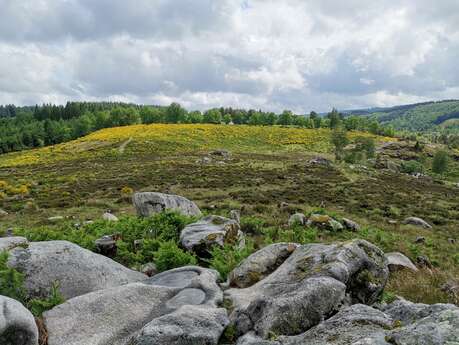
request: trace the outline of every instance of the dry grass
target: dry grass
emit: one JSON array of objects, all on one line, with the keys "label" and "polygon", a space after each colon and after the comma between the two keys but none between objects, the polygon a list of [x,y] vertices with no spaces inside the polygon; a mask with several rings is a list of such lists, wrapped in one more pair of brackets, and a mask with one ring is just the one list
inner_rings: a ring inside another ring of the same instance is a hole
[{"label": "dry grass", "polygon": [[459,306],[459,291],[455,290],[445,289],[445,285],[449,282],[453,284],[459,284],[457,280],[457,276],[454,278],[452,273],[447,273],[434,269],[423,269],[416,272],[405,270],[391,273],[391,276],[389,282],[386,287],[386,291],[389,291],[395,293],[400,296],[413,302],[430,304],[437,303],[453,303]]}]

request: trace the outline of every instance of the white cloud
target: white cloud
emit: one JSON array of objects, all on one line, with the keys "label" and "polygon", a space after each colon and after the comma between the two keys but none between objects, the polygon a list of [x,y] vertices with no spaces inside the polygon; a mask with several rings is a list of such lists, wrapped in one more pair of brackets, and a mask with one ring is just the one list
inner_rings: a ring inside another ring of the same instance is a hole
[{"label": "white cloud", "polygon": [[326,110],[334,106],[341,108],[405,103],[414,101],[457,97],[459,86],[459,69],[457,63],[459,52],[459,2],[447,0],[435,5],[426,0],[377,1],[291,0],[138,0],[134,2],[118,0],[0,0],[2,19],[0,23],[0,103],[31,103],[105,99],[166,104],[176,100],[191,108],[205,108],[213,106],[253,107],[279,111],[288,108],[301,112]]}]

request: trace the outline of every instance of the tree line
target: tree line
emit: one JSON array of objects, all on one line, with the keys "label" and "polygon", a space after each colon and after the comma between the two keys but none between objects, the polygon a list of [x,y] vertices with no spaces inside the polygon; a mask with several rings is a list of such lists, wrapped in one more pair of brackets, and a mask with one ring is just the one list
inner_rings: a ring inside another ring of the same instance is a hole
[{"label": "tree line", "polygon": [[15,107],[14,105],[0,106],[0,153],[4,153],[55,144],[75,139],[81,137],[99,129],[137,124],[168,123],[201,123],[268,126],[272,125],[295,126],[307,128],[336,128],[343,125],[347,130],[359,130],[387,136],[393,136],[395,132],[392,128],[380,125],[377,121],[358,116],[345,116],[334,109],[326,115],[320,115],[313,111],[308,115],[299,115],[287,110],[279,114],[257,110],[250,110],[227,108],[214,108],[203,112],[199,111],[188,111],[176,102],[167,107],[110,102],[69,102],[65,105],[46,104],[33,107]]}]

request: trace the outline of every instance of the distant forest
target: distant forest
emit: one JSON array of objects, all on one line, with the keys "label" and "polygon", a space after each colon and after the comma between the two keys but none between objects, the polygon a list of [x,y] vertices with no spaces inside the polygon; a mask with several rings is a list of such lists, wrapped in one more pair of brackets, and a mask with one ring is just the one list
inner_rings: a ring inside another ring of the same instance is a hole
[{"label": "distant forest", "polygon": [[17,107],[13,105],[0,106],[0,153],[4,153],[55,144],[75,139],[100,129],[137,124],[166,123],[200,123],[246,125],[272,125],[295,126],[309,128],[332,128],[343,126],[350,130],[361,130],[383,135],[394,136],[394,131],[391,127],[380,125],[376,120],[358,116],[346,116],[333,109],[327,116],[319,116],[316,112],[312,112],[308,115],[299,115],[287,110],[279,114],[257,110],[249,110],[226,108],[216,108],[205,111],[188,111],[177,103],[173,103],[168,107],[105,102],[68,102],[65,106],[61,105],[46,104],[38,106]]}]

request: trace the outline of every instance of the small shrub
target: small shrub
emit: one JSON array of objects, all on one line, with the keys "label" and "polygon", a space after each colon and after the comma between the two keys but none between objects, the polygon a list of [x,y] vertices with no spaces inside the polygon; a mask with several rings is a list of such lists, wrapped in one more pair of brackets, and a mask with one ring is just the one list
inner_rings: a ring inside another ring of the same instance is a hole
[{"label": "small shrub", "polygon": [[408,174],[423,173],[424,171],[424,166],[419,162],[415,160],[409,160],[411,161],[402,162],[401,165],[401,171]]},{"label": "small shrub", "polygon": [[30,310],[34,316],[39,317],[46,311],[51,309],[58,305],[59,305],[65,302],[65,300],[59,290],[59,283],[54,283],[51,289],[49,297],[44,299],[33,299],[29,301],[28,305]]},{"label": "small shrub", "polygon": [[24,304],[26,304],[26,291],[24,287],[24,280],[25,278],[23,274],[12,268],[7,265],[9,254],[7,251],[2,251],[0,254],[0,295],[12,298],[19,301]]},{"label": "small shrub", "polygon": [[388,291],[384,291],[382,295],[381,296],[381,302],[389,304],[395,301],[397,297],[395,296],[397,295],[392,292]]},{"label": "small shrub", "polygon": [[265,221],[259,218],[253,217],[243,217],[241,220],[241,229],[244,233],[251,234],[260,234],[262,231]]},{"label": "small shrub", "polygon": [[448,169],[449,157],[447,152],[443,150],[441,150],[436,152],[433,158],[432,165],[432,171],[437,174],[444,174]]},{"label": "small shrub", "polygon": [[179,267],[184,266],[197,264],[197,258],[193,255],[184,251],[178,247],[176,243],[172,241],[170,241],[161,244],[158,250],[154,255],[156,267],[160,272]]},{"label": "small shrub", "polygon": [[348,153],[347,152],[344,158],[345,163],[354,164],[361,162],[364,158],[362,152],[356,151],[352,151]]},{"label": "small shrub", "polygon": [[318,231],[314,228],[309,228],[305,229],[304,226],[294,226],[289,229],[280,231],[277,232],[278,236],[274,242],[288,242],[304,244],[315,242],[317,239]]},{"label": "small shrub", "polygon": [[25,276],[15,269],[11,268],[7,265],[9,254],[6,250],[2,252],[0,252],[0,295],[8,297],[17,300],[30,310],[34,316],[39,317],[46,311],[64,302],[64,297],[60,294],[58,284],[53,284],[48,298],[42,299],[29,299],[24,285]]},{"label": "small shrub", "polygon": [[254,247],[254,243],[250,240],[246,238],[246,244],[244,248],[239,248],[236,246],[231,246],[227,245],[222,248],[220,247],[214,247],[211,253],[211,258],[209,261],[210,267],[216,270],[220,273],[222,279],[225,280],[227,279],[228,275],[240,262],[246,258],[255,251]]}]

